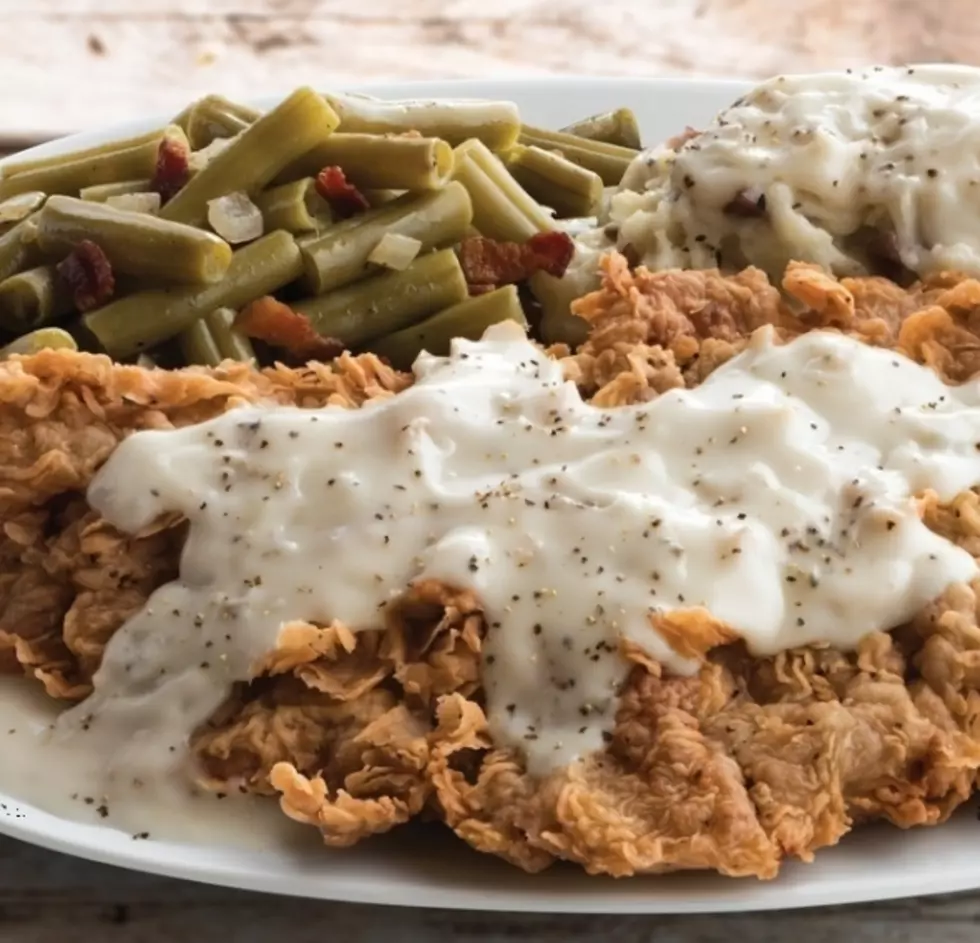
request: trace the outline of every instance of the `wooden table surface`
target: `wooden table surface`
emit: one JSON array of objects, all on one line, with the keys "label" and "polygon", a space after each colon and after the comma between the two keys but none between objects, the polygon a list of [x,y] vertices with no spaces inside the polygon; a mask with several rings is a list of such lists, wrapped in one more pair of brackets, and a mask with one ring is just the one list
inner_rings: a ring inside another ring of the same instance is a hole
[{"label": "wooden table surface", "polygon": [[[975,0],[470,0],[34,0],[0,0],[0,149],[11,150],[40,139],[145,113],[175,111],[191,97],[211,90],[239,96],[278,90],[306,82],[322,85],[375,79],[576,73],[634,75],[679,74],[754,75],[881,62],[970,61],[980,47]],[[710,943],[740,939],[766,943],[883,943],[887,939],[927,943],[975,941],[980,920],[980,894],[785,914],[686,918],[571,918],[462,914],[289,901],[176,882],[83,863],[0,838],[0,942],[7,943],[226,941],[241,943],[270,940],[408,943],[452,941],[642,941]]]},{"label": "wooden table surface", "polygon": [[628,75],[702,74],[747,76],[878,63],[975,60],[980,46],[980,23],[975,0],[545,0],[131,0],[0,0],[3,81],[0,85],[0,131],[11,136],[55,133],[103,124],[143,113],[175,111],[193,96],[213,90],[239,96],[287,89],[307,81],[316,84],[374,79],[579,73]]}]

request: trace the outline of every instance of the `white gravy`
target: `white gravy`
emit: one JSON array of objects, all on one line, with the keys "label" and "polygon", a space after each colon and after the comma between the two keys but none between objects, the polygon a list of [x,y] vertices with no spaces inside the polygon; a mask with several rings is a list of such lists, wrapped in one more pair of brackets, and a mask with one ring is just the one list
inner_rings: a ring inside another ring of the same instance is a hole
[{"label": "white gravy", "polygon": [[501,325],[479,342],[456,341],[449,357],[420,356],[411,389],[358,410],[247,407],[185,429],[138,432],[123,442],[90,486],[89,502],[117,527],[135,533],[166,511],[179,511],[191,522],[178,580],[160,588],[108,644],[91,698],[60,717],[44,747],[79,759],[58,769],[65,788],[132,806],[187,781],[187,737],[271,648],[286,620],[342,621],[356,630],[379,625],[382,608],[416,578],[435,577],[480,594],[489,626],[484,658],[488,713],[495,738],[524,752],[531,770],[541,774],[602,746],[627,669],[616,642],[630,638],[678,673],[695,669],[650,627],[656,613],[702,606],[735,629],[758,655],[816,641],[850,649],[869,631],[894,628],[953,583],[976,575],[974,559],[922,525],[912,496],[930,488],[946,499],[980,481],[980,387],[952,387],[904,357],[828,332],[813,332],[780,347],[767,328],[757,332],[749,348],[694,390],[674,390],[647,404],[605,411],[585,403],[561,370],[513,326]]}]

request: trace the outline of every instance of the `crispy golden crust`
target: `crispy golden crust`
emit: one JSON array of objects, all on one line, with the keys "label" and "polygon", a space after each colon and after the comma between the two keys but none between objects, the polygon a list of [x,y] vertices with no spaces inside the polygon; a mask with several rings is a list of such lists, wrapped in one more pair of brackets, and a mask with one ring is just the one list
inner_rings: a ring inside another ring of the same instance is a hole
[{"label": "crispy golden crust", "polygon": [[[273,650],[192,740],[202,782],[208,789],[278,795],[285,814],[318,828],[329,845],[345,846],[419,815],[440,819],[473,847],[535,872],[562,858],[613,876],[704,867],[732,875],[773,876],[787,856],[806,860],[862,822],[881,818],[904,827],[941,822],[971,794],[980,764],[980,639],[977,587],[955,586],[909,625],[865,638],[854,653],[807,647],[764,659],[750,657],[725,626],[696,610],[676,614],[656,628],[704,663],[697,677],[673,678],[637,646],[623,646],[633,666],[606,751],[538,782],[526,774],[520,756],[493,743],[482,703],[479,659],[484,627],[478,598],[429,581],[409,589],[376,630],[354,634],[342,625],[287,624]],[[334,367],[147,371],[87,355],[50,352],[0,365],[0,670],[35,676],[56,698],[84,698],[106,641],[155,587],[174,577],[184,525],[169,519],[135,538],[117,533],[85,506],[83,489],[119,440],[133,430],[194,423],[243,402],[266,400],[311,407],[331,403],[351,407],[404,388],[410,380],[370,357],[342,358]],[[878,278],[835,280],[811,265],[790,265],[779,293],[760,272],[631,272],[620,257],[610,256],[601,289],[576,304],[593,329],[580,352],[553,351],[586,394],[604,407],[646,401],[673,387],[695,384],[739,350],[751,329],[771,323],[785,338],[815,327],[835,326],[873,344],[894,346],[955,382],[980,369],[980,283],[948,273],[906,290]],[[980,557],[980,497],[968,492],[946,506],[924,495],[922,512],[929,526]]]}]

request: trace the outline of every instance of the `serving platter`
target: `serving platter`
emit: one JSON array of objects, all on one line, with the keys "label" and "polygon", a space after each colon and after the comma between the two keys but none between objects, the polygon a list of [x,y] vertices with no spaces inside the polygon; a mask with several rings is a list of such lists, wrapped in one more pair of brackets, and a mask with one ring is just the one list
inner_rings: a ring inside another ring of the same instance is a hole
[{"label": "serving platter", "polygon": [[[285,840],[223,841],[190,835],[183,841],[145,840],[103,825],[64,820],[32,806],[29,795],[6,795],[0,781],[0,833],[56,851],[147,872],[269,893],[367,903],[469,909],[582,913],[695,913],[773,909],[838,904],[980,888],[980,825],[972,806],[942,827],[905,832],[882,825],[857,831],[835,848],[822,851],[813,865],[790,864],[776,881],[735,880],[704,874],[653,876],[618,881],[587,876],[572,867],[556,867],[534,877],[471,851],[438,826],[412,826],[348,850],[324,850],[312,829],[282,825]],[[625,105],[637,112],[647,143],[656,142],[691,125],[698,127],[748,86],[738,81],[568,78],[497,81],[452,81],[374,85],[349,89],[387,97],[486,97],[516,100],[526,121],[548,127],[559,127],[585,115]],[[161,116],[151,116],[113,128],[80,134],[35,148],[30,155],[52,154],[147,130],[162,123]],[[0,678],[0,732],[11,714],[4,690],[19,683]],[[258,104],[276,101],[272,94]]]}]

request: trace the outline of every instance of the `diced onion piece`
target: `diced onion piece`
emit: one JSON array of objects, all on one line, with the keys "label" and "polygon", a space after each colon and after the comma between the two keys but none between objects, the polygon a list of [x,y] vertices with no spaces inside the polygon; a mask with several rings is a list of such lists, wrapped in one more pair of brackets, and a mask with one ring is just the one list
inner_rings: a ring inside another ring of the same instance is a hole
[{"label": "diced onion piece", "polygon": [[251,241],[262,236],[264,231],[263,218],[260,210],[243,191],[231,193],[208,202],[208,223],[217,234],[231,244],[236,244]]},{"label": "diced onion piece", "polygon": [[122,194],[108,197],[105,201],[107,205],[117,209],[134,212],[154,214],[158,212],[162,202],[160,194],[156,192],[141,192],[143,193]]},{"label": "diced onion piece", "polygon": [[192,174],[204,169],[213,158],[227,147],[234,138],[217,138],[205,147],[191,153],[188,159],[188,168]]},{"label": "diced onion piece", "polygon": [[401,234],[388,232],[381,239],[368,256],[369,262],[397,271],[405,270],[415,260],[422,248],[421,240]]},{"label": "diced onion piece", "polygon": [[36,192],[28,192],[10,197],[0,203],[0,224],[16,222],[25,218],[38,208],[40,203],[43,203],[44,195]]},{"label": "diced onion piece", "polygon": [[597,219],[594,217],[580,217],[556,220],[556,225],[563,231],[574,237],[591,232],[597,227]]}]

